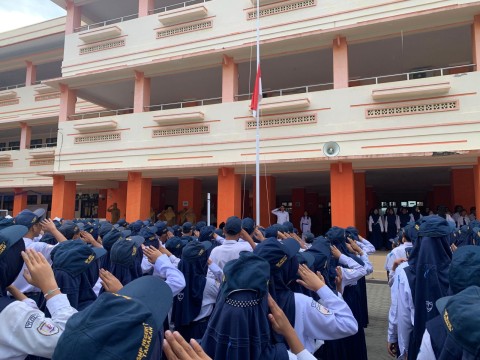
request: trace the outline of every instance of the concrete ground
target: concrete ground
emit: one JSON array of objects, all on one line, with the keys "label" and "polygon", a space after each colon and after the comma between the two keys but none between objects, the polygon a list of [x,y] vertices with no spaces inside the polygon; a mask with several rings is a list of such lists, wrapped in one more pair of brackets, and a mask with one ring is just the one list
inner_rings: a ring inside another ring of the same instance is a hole
[{"label": "concrete ground", "polygon": [[386,281],[386,272],[384,268],[385,259],[388,252],[378,252],[368,257],[372,263],[375,271],[367,277],[367,293],[369,312],[369,325],[365,330],[368,353],[369,360],[381,360],[394,359],[388,355],[386,347],[388,320],[388,314],[390,303],[390,289]]}]

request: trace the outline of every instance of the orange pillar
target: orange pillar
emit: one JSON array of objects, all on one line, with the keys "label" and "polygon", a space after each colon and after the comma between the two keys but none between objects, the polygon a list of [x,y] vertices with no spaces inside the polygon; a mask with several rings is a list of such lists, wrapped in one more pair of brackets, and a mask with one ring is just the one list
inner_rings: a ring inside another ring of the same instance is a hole
[{"label": "orange pillar", "polygon": [[59,118],[59,122],[67,121],[70,115],[75,115],[75,107],[77,99],[76,95],[76,91],[71,89],[66,85],[60,83],[60,103]]},{"label": "orange pillar", "polygon": [[57,217],[67,219],[73,219],[75,215],[76,181],[66,181],[64,175],[54,175],[53,178],[52,203],[51,210],[51,218]]},{"label": "orange pillar", "polygon": [[235,173],[235,169],[223,167],[218,169],[218,194],[217,203],[217,223],[225,222],[228,217],[233,216],[241,217],[241,209],[242,205],[241,192],[241,176]]},{"label": "orange pillar", "polygon": [[155,1],[153,0],[139,0],[139,6],[138,17],[148,16],[150,13],[150,12],[154,10],[154,5]]},{"label": "orange pillar", "polygon": [[355,196],[354,175],[352,165],[351,163],[335,163],[330,165],[331,208],[331,212],[332,226],[347,227],[355,224]]},{"label": "orange pillar", "polygon": [[234,62],[233,58],[224,55],[223,59],[222,70],[222,102],[233,102],[236,100],[235,97],[238,93],[238,65]]},{"label": "orange pillar", "polygon": [[197,221],[199,221],[201,216],[202,202],[202,185],[201,180],[197,179],[179,179],[178,188],[178,208],[177,206],[179,212],[185,209],[192,209],[196,216]]},{"label": "orange pillar", "polygon": [[26,79],[25,83],[27,87],[28,86],[34,85],[34,84],[36,81],[36,66],[30,61],[26,61],[27,68],[26,69]]},{"label": "orange pillar", "polygon": [[480,59],[480,15],[475,15],[474,17],[474,21],[472,25],[472,52],[473,64],[476,64],[476,71],[480,71],[480,63],[479,65]]},{"label": "orange pillar", "polygon": [[[290,220],[294,225],[295,229],[296,227],[301,232],[300,224],[300,220],[303,215],[306,208],[306,190],[303,188],[292,189],[291,202],[292,200],[292,214],[290,214]],[[313,219],[311,212],[309,216]]]},{"label": "orange pillar", "polygon": [[66,11],[67,9],[66,22],[65,35],[68,35],[74,33],[74,29],[75,29],[81,26],[81,8],[80,6],[76,6],[74,0],[66,0]]},{"label": "orange pillar", "polygon": [[129,222],[133,222],[137,220],[144,220],[150,218],[151,196],[151,190],[152,178],[143,178],[140,172],[128,172],[126,219]]},{"label": "orange pillar", "polygon": [[[107,189],[107,209],[115,203],[117,203],[117,206],[120,211],[120,218],[125,218],[126,210],[127,186],[127,181],[118,182],[118,188],[111,188]],[[107,220],[111,221],[111,213],[107,211],[107,215],[106,216]]]},{"label": "orange pillar", "polygon": [[106,212],[107,214],[106,208],[107,210],[107,197],[108,193],[107,189],[100,189],[99,192],[98,204],[97,215],[98,218],[106,218]]},{"label": "orange pillar", "polygon": [[348,55],[348,47],[346,38],[344,37],[337,36],[337,38],[333,40],[333,79],[335,89],[340,88],[347,88],[349,85],[349,78]]},{"label": "orange pillar", "polygon": [[260,176],[260,222],[256,217],[256,194],[255,177],[253,177],[253,205],[252,210],[256,223],[262,226],[267,227],[277,222],[276,216],[271,213],[271,209],[272,210],[280,205],[276,203],[276,181],[275,177],[271,176]]},{"label": "orange pillar", "polygon": [[[475,203],[477,214],[479,214],[480,214],[480,158],[477,158],[477,163],[474,167],[474,187],[475,199]],[[477,215],[477,220],[480,216]]]},{"label": "orange pillar", "polygon": [[134,112],[137,113],[144,112],[146,107],[150,105],[150,78],[145,77],[144,72],[135,71],[135,77],[134,100]]},{"label": "orange pillar", "polygon": [[29,126],[25,123],[22,122],[20,123],[21,127],[20,148],[21,149],[27,149],[30,147],[31,137],[31,127]]},{"label": "orange pillar", "polygon": [[14,197],[13,212],[13,216],[15,216],[27,207],[27,192],[25,191],[21,188],[14,188]]},{"label": "orange pillar", "polygon": [[474,174],[473,168],[453,168],[451,171],[451,197],[452,195],[451,204],[454,206],[458,205],[462,205],[468,211],[470,207],[475,206]]},{"label": "orange pillar", "polygon": [[367,237],[367,224],[366,199],[366,185],[365,172],[354,172],[355,194],[355,225],[359,231],[360,235]]}]

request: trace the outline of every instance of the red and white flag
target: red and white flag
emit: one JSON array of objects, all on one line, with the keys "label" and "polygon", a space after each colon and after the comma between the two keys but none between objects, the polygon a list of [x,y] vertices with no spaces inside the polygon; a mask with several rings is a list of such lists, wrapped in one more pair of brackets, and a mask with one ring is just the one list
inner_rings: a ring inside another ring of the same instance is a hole
[{"label": "red and white flag", "polygon": [[252,93],[251,105],[250,107],[253,112],[253,113],[255,117],[259,109],[259,104],[262,98],[262,89],[261,72],[260,65],[259,63],[257,70],[257,71],[254,90],[253,95]]}]

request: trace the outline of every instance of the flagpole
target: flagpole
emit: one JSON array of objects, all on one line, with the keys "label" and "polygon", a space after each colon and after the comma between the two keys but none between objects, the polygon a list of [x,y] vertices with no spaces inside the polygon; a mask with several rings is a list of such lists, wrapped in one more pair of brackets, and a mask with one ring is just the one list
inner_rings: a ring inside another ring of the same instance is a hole
[{"label": "flagpole", "polygon": [[[260,210],[260,158],[259,154],[260,144],[260,134],[259,130],[260,126],[260,116],[259,112],[260,105],[258,104],[255,112],[256,118],[256,179],[256,221],[257,225],[261,225]],[[260,0],[257,0],[256,19],[256,42],[257,72],[259,71],[260,59],[260,11],[259,12],[260,6]]]}]

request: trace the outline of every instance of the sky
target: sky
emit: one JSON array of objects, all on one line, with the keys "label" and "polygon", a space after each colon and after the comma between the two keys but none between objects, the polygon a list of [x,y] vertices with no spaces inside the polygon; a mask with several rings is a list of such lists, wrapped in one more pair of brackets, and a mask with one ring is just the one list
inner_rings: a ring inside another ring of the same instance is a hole
[{"label": "sky", "polygon": [[64,10],[49,0],[0,0],[0,32],[3,32],[26,26],[62,16],[66,14],[65,10]]}]

